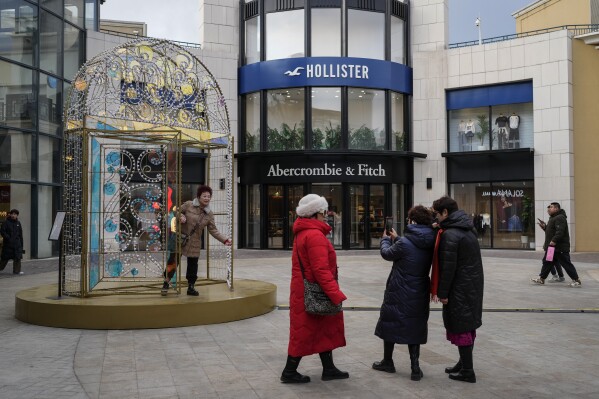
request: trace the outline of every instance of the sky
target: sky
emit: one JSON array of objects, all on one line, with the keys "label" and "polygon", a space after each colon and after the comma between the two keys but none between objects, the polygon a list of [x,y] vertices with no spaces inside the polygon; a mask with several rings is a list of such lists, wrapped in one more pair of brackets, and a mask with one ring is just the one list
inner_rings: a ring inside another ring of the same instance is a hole
[{"label": "sky", "polygon": [[[144,22],[148,25],[148,36],[167,39],[194,43],[198,43],[199,8],[200,0],[171,0],[166,2],[162,0],[107,0],[101,7],[100,15],[102,19],[123,20],[127,21]],[[483,39],[515,33],[515,21],[511,14],[516,11],[534,2],[534,0],[448,0],[449,12],[449,43],[454,43],[474,40],[478,40],[478,31],[475,25],[476,18],[481,17],[481,31]],[[171,3],[171,7],[164,6]]]}]

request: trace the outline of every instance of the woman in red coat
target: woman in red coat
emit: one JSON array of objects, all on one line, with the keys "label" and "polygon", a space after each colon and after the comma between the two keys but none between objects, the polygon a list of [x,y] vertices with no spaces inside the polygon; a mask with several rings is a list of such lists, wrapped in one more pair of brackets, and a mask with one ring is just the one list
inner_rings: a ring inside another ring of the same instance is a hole
[{"label": "woman in red coat", "polygon": [[342,312],[333,315],[321,316],[306,313],[304,303],[304,287],[302,273],[300,267],[300,258],[306,279],[312,282],[317,282],[333,303],[338,304],[346,299],[337,282],[338,277],[335,250],[326,236],[332,229],[324,220],[328,207],[326,199],[315,194],[308,194],[300,200],[296,212],[299,217],[295,222],[293,228],[295,236],[292,258],[292,272],[290,288],[290,334],[287,362],[280,379],[285,383],[306,383],[310,381],[310,377],[300,374],[297,370],[298,364],[303,356],[319,353],[323,367],[322,381],[348,378],[349,374],[336,368],[333,362],[332,350],[346,345]]}]

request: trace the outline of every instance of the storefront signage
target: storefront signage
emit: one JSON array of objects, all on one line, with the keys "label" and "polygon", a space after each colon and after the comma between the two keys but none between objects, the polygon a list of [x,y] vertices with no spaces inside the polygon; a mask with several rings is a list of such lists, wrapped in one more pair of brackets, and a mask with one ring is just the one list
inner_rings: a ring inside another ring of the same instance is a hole
[{"label": "storefront signage", "polygon": [[499,189],[501,190],[491,191],[483,191],[482,193],[482,197],[490,197],[488,196],[496,197],[517,198],[524,197],[524,190],[519,189],[511,190],[509,189],[505,190]]},{"label": "storefront signage", "polygon": [[320,167],[297,167],[281,168],[279,164],[271,164],[266,177],[297,176],[378,176],[382,177],[386,176],[386,172],[380,163],[373,165],[366,163],[359,163],[354,166],[337,167],[334,163],[330,165],[327,163]]},{"label": "storefront signage", "polygon": [[412,69],[404,65],[388,61],[361,58],[335,57],[305,57],[274,60],[249,64],[240,68],[238,73],[239,93],[243,94],[268,89],[313,86],[325,86],[329,87],[342,86],[354,86],[379,89],[388,89],[408,94],[412,94]]},{"label": "storefront signage", "polygon": [[409,156],[400,156],[389,154],[368,155],[324,154],[308,154],[270,155],[260,154],[252,155],[246,154],[239,158],[238,169],[241,184],[277,184],[298,183],[337,182],[382,184],[387,183],[408,184],[413,181],[413,158]]}]

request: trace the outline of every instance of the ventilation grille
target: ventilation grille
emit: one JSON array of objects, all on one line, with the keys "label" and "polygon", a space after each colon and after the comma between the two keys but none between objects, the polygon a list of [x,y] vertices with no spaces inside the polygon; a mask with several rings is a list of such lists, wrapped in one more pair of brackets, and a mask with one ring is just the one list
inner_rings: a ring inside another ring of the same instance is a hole
[{"label": "ventilation grille", "polygon": [[408,4],[405,3],[401,1],[396,0],[392,0],[391,5],[391,15],[395,16],[401,18],[399,19],[407,20],[408,10]]},{"label": "ventilation grille", "polygon": [[246,20],[251,18],[259,14],[259,0],[255,0],[244,4],[244,17]]}]

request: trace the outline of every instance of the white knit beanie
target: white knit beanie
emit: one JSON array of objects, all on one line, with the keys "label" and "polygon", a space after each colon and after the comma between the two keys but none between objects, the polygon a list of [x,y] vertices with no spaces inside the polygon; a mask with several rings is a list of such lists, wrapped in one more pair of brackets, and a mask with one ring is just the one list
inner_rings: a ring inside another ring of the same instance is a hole
[{"label": "white knit beanie", "polygon": [[296,210],[297,215],[301,217],[310,217],[315,214],[324,210],[328,210],[328,203],[325,198],[320,196],[316,194],[308,194],[301,199],[298,206]]}]

